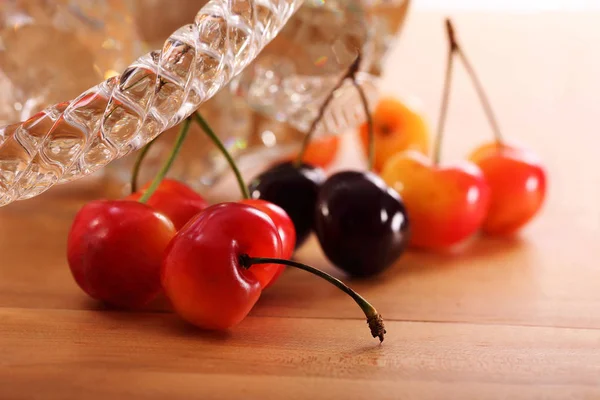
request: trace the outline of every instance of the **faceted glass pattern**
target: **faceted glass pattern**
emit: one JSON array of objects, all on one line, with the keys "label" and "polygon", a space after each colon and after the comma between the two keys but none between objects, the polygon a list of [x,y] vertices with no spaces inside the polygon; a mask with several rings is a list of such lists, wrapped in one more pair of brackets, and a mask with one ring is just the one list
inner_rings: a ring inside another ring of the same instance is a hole
[{"label": "faceted glass pattern", "polygon": [[300,5],[303,0],[211,0],[199,11],[193,23],[181,27],[166,40],[162,49],[148,53],[134,62],[120,75],[110,78],[87,91],[74,100],[49,107],[26,121],[0,128],[0,206],[40,194],[55,184],[80,178],[141,147],[162,132],[178,124],[244,69],[275,36]]}]

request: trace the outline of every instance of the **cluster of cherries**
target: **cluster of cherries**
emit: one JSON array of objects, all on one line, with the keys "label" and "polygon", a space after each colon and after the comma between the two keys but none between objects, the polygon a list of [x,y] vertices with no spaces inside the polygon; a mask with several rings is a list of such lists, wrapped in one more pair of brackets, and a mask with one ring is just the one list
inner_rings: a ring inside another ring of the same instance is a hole
[{"label": "cluster of cherries", "polygon": [[[302,269],[325,279],[345,292],[360,306],[366,317],[372,336],[383,340],[386,332],[382,318],[372,305],[338,279],[307,265],[290,260],[295,249],[305,237],[304,227],[300,224],[296,227],[293,220],[284,209],[264,199],[250,199],[248,190],[233,159],[200,114],[196,113],[184,121],[171,154],[153,181],[139,190],[136,186],[137,176],[144,157],[152,143],[139,153],[132,179],[132,194],[120,200],[97,200],[84,205],[75,218],[68,236],[68,262],[76,283],[91,297],[118,308],[135,309],[148,304],[162,292],[166,295],[176,313],[192,324],[206,330],[226,330],[240,323],[252,309],[263,291],[275,283],[286,266]],[[244,198],[240,201],[209,205],[202,196],[181,182],[165,178],[184,141],[193,120],[198,123],[224,154],[237,177]],[[399,198],[395,192],[390,198]]]},{"label": "cluster of cherries", "polygon": [[[433,161],[425,155],[429,148],[427,126],[419,114],[396,99],[384,98],[371,115],[365,96],[355,79],[361,60],[360,54],[323,104],[298,154],[271,167],[245,185],[234,161],[202,117],[197,113],[184,121],[171,155],[153,181],[139,190],[136,186],[137,174],[149,146],[141,151],[132,178],[132,195],[120,200],[98,200],[85,205],[75,218],[68,240],[68,259],[75,281],[90,296],[118,307],[133,308],[145,305],[163,291],[178,314],[191,323],[205,329],[227,329],[241,322],[255,305],[262,291],[274,284],[287,266],[303,269],[329,281],[353,298],[364,312],[373,336],[383,340],[385,330],[381,316],[366,300],[337,279],[317,269],[291,260],[294,252],[314,232],[327,259],[350,277],[364,278],[378,275],[393,265],[409,247],[439,249],[454,246],[479,231],[491,234],[510,234],[520,230],[539,210],[545,198],[546,174],[540,163],[530,152],[504,143],[488,101],[471,65],[456,41],[451,23],[447,21],[449,48],[445,87]],[[439,155],[450,90],[453,58],[459,56],[472,77],[496,136],[496,140],[479,148],[462,165],[439,166]],[[182,183],[165,177],[182,144],[193,121],[197,122],[224,154],[237,178],[243,197],[240,201],[210,205],[197,193]],[[316,146],[312,136],[335,92],[347,79],[351,80],[360,95],[368,120],[359,133],[369,160],[369,171],[340,171],[328,177],[323,168],[332,161],[338,148],[338,138],[325,138]]]},{"label": "cluster of cherries", "polygon": [[[371,172],[344,171],[326,178],[322,169],[314,165],[285,162],[263,173],[250,183],[252,197],[270,201],[282,207],[294,221],[300,245],[313,229],[325,254],[338,268],[355,277],[365,277],[379,274],[393,264],[408,247],[432,250],[445,250],[461,244],[478,232],[490,235],[512,235],[530,222],[542,207],[546,192],[546,172],[533,152],[504,142],[489,102],[474,69],[456,39],[451,21],[446,20],[449,43],[447,70],[434,156],[429,159],[429,133],[424,118],[413,108],[392,97],[383,98],[377,106],[372,117],[360,129],[360,140],[373,168]],[[472,79],[495,135],[495,140],[478,148],[465,160],[456,165],[440,165],[439,157],[450,92],[454,56],[461,59]],[[321,156],[315,159],[327,159],[328,147],[323,147]]]}]

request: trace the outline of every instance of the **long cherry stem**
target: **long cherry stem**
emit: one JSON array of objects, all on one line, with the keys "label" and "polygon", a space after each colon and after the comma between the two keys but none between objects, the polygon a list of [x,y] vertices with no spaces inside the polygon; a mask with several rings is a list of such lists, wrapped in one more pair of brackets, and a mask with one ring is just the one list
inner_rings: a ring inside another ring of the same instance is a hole
[{"label": "long cherry stem", "polygon": [[244,254],[240,256],[240,263],[243,267],[249,269],[252,265],[261,264],[280,264],[300,269],[306,271],[322,278],[329,282],[350,296],[358,305],[365,314],[372,336],[379,338],[380,342],[384,341],[384,336],[386,332],[383,319],[374,307],[365,299],[338,279],[322,271],[311,266],[290,260],[274,258],[255,258]]},{"label": "long cherry stem", "polygon": [[448,38],[454,51],[458,56],[463,64],[473,84],[495,137],[496,141],[500,144],[504,144],[504,138],[501,132],[497,119],[485,90],[472,64],[456,38],[454,27],[450,19],[446,19],[446,26],[448,34]]},{"label": "long cherry stem", "polygon": [[178,154],[189,131],[192,122],[190,118],[186,118],[182,125],[169,156],[153,180],[149,187],[144,193],[138,201],[145,204],[151,197],[157,189],[164,178],[170,169]]},{"label": "long cherry stem", "polygon": [[196,122],[204,131],[211,140],[219,149],[223,155],[226,159],[230,167],[234,173],[242,195],[244,199],[249,199],[250,195],[247,187],[244,181],[241,173],[236,163],[231,155],[222,142],[211,128],[205,119],[201,115],[199,112],[195,112],[193,116]]},{"label": "long cherry stem", "polygon": [[375,157],[375,140],[373,118],[371,114],[370,109],[367,98],[362,87],[358,83],[355,76],[352,76],[352,82],[358,93],[360,97],[364,112],[366,116],[368,129],[368,169],[372,171],[374,167]]},{"label": "long cherry stem", "polygon": [[137,158],[136,158],[132,172],[131,181],[130,180],[131,192],[132,194],[136,192],[138,188],[138,177],[141,170],[141,167],[148,153],[151,148],[156,142],[158,138],[157,137],[144,146],[140,151]]},{"label": "long cherry stem", "polygon": [[[447,115],[449,101],[451,90],[451,84],[453,72],[453,58],[455,47],[455,41],[450,40],[448,49],[443,93],[442,95],[442,99],[437,127],[437,131],[433,157],[433,161],[436,166],[440,163],[443,137]],[[452,32],[451,25],[446,24],[448,36],[452,38]]]},{"label": "long cherry stem", "polygon": [[341,88],[347,78],[354,78],[359,69],[362,58],[360,52],[357,57],[350,66],[346,73],[338,82],[331,91],[319,109],[317,116],[312,122],[308,132],[304,137],[301,149],[298,155],[295,163],[296,167],[300,167],[302,163],[309,144],[316,130],[318,123],[323,119],[325,111],[333,99],[336,91]]}]

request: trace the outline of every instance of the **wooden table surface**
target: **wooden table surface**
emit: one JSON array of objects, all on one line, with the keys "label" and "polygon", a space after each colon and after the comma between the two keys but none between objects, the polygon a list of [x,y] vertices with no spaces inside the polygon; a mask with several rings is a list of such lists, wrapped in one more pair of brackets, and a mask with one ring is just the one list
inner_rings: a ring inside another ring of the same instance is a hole
[{"label": "wooden table surface", "polygon": [[[357,306],[335,288],[300,271],[288,271],[277,285],[265,293],[251,314],[239,327],[225,334],[208,334],[186,326],[162,304],[155,304],[143,313],[110,312],[88,299],[72,281],[65,259],[65,242],[71,219],[84,201],[100,196],[96,189],[52,190],[38,198],[0,208],[0,399],[331,399],[600,399],[600,188],[598,106],[600,61],[598,15],[579,11],[563,15],[551,13],[454,13],[457,30],[489,90],[506,135],[536,149],[546,161],[550,178],[549,197],[542,214],[515,239],[478,238],[461,251],[453,254],[410,253],[384,275],[370,282],[349,282],[378,308],[387,320],[388,335],[382,346],[370,337]],[[436,120],[445,50],[440,12],[414,9],[401,41],[388,61],[385,89],[397,95],[419,97],[431,122]],[[444,155],[447,161],[456,159],[490,134],[464,72],[458,66]],[[314,241],[301,250],[298,258],[335,272],[322,257]]]}]

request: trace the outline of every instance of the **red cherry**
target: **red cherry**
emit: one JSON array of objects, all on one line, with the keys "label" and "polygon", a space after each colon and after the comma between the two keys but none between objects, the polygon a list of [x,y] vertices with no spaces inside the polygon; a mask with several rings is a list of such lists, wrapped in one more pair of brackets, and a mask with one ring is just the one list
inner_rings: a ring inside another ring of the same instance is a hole
[{"label": "red cherry", "polygon": [[271,218],[278,230],[282,243],[282,257],[288,259],[292,257],[295,247],[295,229],[292,221],[286,212],[280,207],[270,202],[259,199],[245,199],[240,201],[240,203],[252,206],[264,212]]},{"label": "red cherry", "polygon": [[259,298],[265,283],[269,282],[278,269],[278,265],[270,264],[257,265],[248,270],[240,264],[240,256],[244,254],[279,258],[281,254],[281,240],[277,229],[268,215],[252,206],[236,203],[222,203],[208,208],[191,220],[174,238],[166,250],[162,268],[162,285],[176,312],[188,322],[205,329],[227,329],[236,325],[244,319]]},{"label": "red cherry", "polygon": [[[282,245],[282,258],[286,259],[290,259],[294,253],[296,242],[296,235],[294,225],[287,213],[280,207],[268,201],[257,199],[246,199],[240,201],[240,203],[252,206],[266,213],[274,223],[278,230]],[[280,265],[278,270],[270,281],[264,288],[271,286],[279,277],[285,269],[285,266]]]},{"label": "red cherry", "polygon": [[544,202],[546,194],[546,173],[539,160],[532,152],[509,145],[494,142],[480,147],[471,154],[470,159],[480,167],[491,189],[491,202],[490,207],[482,227],[482,231],[488,234],[507,235],[513,234],[533,219],[540,210]]},{"label": "red cherry", "polygon": [[429,249],[445,248],[460,243],[478,231],[484,220],[489,206],[490,191],[482,172],[475,164],[465,162],[461,165],[441,167],[432,164],[426,156],[417,152],[410,151],[393,156],[386,163],[381,175],[388,185],[399,192],[407,208],[412,230],[410,241],[410,246]]},{"label": "red cherry", "polygon": [[143,305],[152,300],[160,291],[160,271],[163,252],[176,232],[172,223],[164,216],[147,205],[131,201],[109,201],[99,200],[87,204],[77,213],[68,236],[67,252],[69,266],[76,282],[91,297],[120,308],[135,308]]},{"label": "red cherry", "polygon": [[[209,204],[203,197],[186,185],[176,180],[168,179],[163,179],[156,191],[152,195],[148,201],[147,204],[168,217],[173,223],[177,230],[181,229],[191,218],[206,208]],[[144,192],[149,187],[151,183],[147,183],[141,190],[126,197],[125,199],[136,201],[140,199]]]}]

